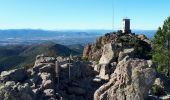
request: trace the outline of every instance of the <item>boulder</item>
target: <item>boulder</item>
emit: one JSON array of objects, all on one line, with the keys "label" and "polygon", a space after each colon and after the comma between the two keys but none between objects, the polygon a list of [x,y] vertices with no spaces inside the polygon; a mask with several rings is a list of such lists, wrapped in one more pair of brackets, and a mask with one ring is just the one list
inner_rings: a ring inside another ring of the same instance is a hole
[{"label": "boulder", "polygon": [[94,100],[143,100],[147,98],[148,96],[148,92],[152,85],[156,77],[156,72],[154,68],[148,66],[147,60],[134,58],[129,58],[127,55],[123,60],[119,62],[114,72],[111,76],[111,78],[108,83],[107,83],[103,85],[98,89],[95,92],[94,96]]},{"label": "boulder", "polygon": [[39,73],[40,77],[42,81],[41,84],[44,89],[50,89],[54,88],[54,80],[53,82],[54,78],[53,79],[52,74],[48,73]]},{"label": "boulder", "polygon": [[24,84],[22,85],[19,83],[16,84],[14,81],[10,81],[6,82],[6,84],[1,84],[0,89],[0,100],[36,100],[36,96],[35,95],[31,89],[28,84]]},{"label": "boulder", "polygon": [[98,72],[99,74],[101,65],[99,64],[94,66],[94,71]]},{"label": "boulder", "polygon": [[108,64],[113,61],[116,61],[116,57],[117,58],[119,53],[121,49],[121,44],[115,44],[117,43],[113,44],[110,43],[106,44],[105,44],[103,48],[103,52],[101,57],[99,61],[99,64]]},{"label": "boulder", "polygon": [[24,81],[26,79],[27,75],[26,71],[22,68],[18,69],[16,69],[8,71],[5,71],[1,72],[0,78],[1,82],[11,81],[20,82]]},{"label": "boulder", "polygon": [[43,87],[46,89],[50,89],[54,88],[54,82],[51,80],[47,80],[43,82]]},{"label": "boulder", "polygon": [[36,60],[34,66],[36,66],[42,63],[54,63],[56,59],[53,57],[47,57],[42,54],[43,55],[37,55]]},{"label": "boulder", "polygon": [[45,96],[49,96],[50,97],[55,95],[54,89],[46,89],[43,91],[45,94]]},{"label": "boulder", "polygon": [[109,80],[110,75],[110,71],[108,65],[104,65],[106,64],[102,65],[101,64],[100,70],[99,77],[104,80]]},{"label": "boulder", "polygon": [[43,81],[49,80],[53,78],[52,77],[50,73],[39,73],[40,76]]},{"label": "boulder", "polygon": [[111,43],[107,43],[109,44],[105,44],[103,48],[103,52],[99,62],[99,64],[106,64],[110,63],[110,62],[115,56],[114,57],[115,53],[114,49],[115,51],[115,49]]},{"label": "boulder", "polygon": [[54,58],[56,57],[44,57],[45,62],[48,63],[54,63],[56,59]]}]

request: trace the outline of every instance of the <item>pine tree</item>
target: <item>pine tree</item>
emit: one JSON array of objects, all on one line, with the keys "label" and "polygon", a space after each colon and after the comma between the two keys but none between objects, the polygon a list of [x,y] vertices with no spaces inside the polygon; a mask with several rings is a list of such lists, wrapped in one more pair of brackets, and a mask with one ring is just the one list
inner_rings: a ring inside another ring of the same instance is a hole
[{"label": "pine tree", "polygon": [[163,26],[158,28],[158,29],[153,39],[153,61],[158,65],[157,69],[159,72],[163,72],[169,76],[170,76],[170,15],[164,22]]}]

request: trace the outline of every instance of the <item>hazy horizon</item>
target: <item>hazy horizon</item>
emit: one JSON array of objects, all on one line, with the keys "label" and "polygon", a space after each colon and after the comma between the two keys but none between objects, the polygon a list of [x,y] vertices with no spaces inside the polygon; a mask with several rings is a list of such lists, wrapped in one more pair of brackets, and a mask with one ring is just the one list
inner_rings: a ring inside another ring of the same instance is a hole
[{"label": "hazy horizon", "polygon": [[[0,30],[38,30],[51,31],[89,31],[93,30],[91,31],[95,30],[93,31],[100,30],[108,30],[112,32],[113,31],[117,31],[122,29],[50,29],[36,28],[16,28],[2,29],[0,27]],[[131,29],[132,31],[135,30],[135,31],[138,30],[144,30],[149,31],[158,30],[156,29]]]}]

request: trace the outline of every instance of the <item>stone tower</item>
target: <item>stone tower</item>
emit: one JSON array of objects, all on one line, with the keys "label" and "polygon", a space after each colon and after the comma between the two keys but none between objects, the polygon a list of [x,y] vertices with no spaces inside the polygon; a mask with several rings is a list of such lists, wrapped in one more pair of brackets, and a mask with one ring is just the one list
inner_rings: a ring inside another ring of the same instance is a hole
[{"label": "stone tower", "polygon": [[122,20],[122,32],[125,33],[131,33],[130,26],[130,19],[125,18],[125,19]]}]

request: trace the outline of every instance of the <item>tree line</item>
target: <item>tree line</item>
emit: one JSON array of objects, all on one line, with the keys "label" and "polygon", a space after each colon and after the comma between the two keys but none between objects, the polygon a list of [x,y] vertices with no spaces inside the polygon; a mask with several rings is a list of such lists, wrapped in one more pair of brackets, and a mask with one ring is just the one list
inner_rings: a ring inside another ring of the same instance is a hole
[{"label": "tree line", "polygon": [[153,61],[157,64],[157,71],[165,74],[168,76],[170,76],[170,15],[164,22],[161,28],[160,26],[157,30],[157,31],[154,36],[152,42],[153,42],[152,57]]}]

